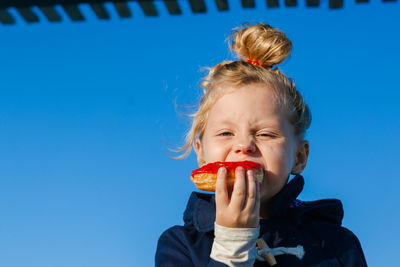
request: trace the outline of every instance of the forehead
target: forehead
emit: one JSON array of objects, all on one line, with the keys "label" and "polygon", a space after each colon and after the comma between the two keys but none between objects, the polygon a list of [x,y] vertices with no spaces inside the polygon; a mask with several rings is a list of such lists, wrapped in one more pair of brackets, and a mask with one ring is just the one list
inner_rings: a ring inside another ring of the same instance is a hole
[{"label": "forehead", "polygon": [[283,115],[283,110],[279,100],[275,89],[270,86],[263,84],[249,84],[251,85],[235,86],[226,86],[219,88],[221,96],[216,101],[210,109],[208,120],[218,120],[218,121],[230,118],[253,120],[266,119],[278,116],[279,117]]}]

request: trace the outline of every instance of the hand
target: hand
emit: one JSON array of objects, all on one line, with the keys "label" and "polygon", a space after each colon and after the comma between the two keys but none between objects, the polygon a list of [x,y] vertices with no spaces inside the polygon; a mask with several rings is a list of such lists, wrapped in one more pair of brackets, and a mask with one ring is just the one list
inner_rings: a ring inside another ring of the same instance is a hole
[{"label": "hand", "polygon": [[254,228],[258,226],[259,222],[260,198],[260,187],[259,182],[256,181],[252,170],[247,171],[247,176],[243,167],[236,168],[235,173],[236,178],[232,193],[228,194],[227,183],[227,171],[225,167],[222,167],[218,169],[215,195],[216,203],[216,223],[221,226],[233,228]]}]

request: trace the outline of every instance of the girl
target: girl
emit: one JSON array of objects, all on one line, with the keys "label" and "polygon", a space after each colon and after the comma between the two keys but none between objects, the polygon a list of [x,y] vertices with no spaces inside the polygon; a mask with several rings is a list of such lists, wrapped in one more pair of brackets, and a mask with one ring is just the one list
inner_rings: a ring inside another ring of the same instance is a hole
[{"label": "girl", "polygon": [[[227,169],[219,168],[215,194],[192,193],[184,215],[185,225],[172,227],[163,233],[159,240],[156,255],[156,266],[336,266],[367,266],[359,241],[354,234],[341,226],[343,212],[341,201],[332,199],[306,202],[295,199],[303,188],[304,180],[300,174],[305,168],[309,153],[309,142],[303,139],[311,121],[311,112],[293,82],[276,68],[291,52],[291,43],[283,32],[264,24],[251,26],[246,25],[232,33],[231,49],[237,53],[241,61],[224,61],[212,68],[202,83],[204,93],[182,150],[185,157],[194,146],[199,166],[218,161],[241,161],[248,160],[260,163],[264,170],[264,178],[261,184],[256,181],[252,172],[239,167],[235,170],[236,179],[232,193],[227,190]],[[288,183],[290,173],[297,175]]]}]

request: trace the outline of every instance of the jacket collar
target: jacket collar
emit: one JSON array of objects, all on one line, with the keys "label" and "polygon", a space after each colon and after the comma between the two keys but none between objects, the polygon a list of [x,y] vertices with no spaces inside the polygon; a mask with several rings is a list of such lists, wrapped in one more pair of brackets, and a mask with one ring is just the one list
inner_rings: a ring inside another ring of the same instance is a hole
[{"label": "jacket collar", "polygon": [[[212,231],[214,228],[216,210],[215,203],[215,195],[197,192],[193,192],[191,195],[184,214],[184,218],[185,226],[194,226],[198,232],[205,232]],[[287,212],[287,211],[291,206],[296,205],[296,199],[302,190],[304,185],[304,180],[301,175],[297,175],[288,183],[284,187],[273,199],[272,213],[272,217],[281,215]]]}]

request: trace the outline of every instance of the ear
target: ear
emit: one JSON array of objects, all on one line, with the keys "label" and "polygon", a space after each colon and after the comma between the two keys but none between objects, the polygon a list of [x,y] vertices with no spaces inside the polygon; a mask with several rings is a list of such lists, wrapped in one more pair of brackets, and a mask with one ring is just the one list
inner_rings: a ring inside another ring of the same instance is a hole
[{"label": "ear", "polygon": [[195,151],[197,156],[197,159],[199,167],[201,167],[205,164],[203,148],[202,147],[201,141],[198,137],[198,139],[196,139],[196,144],[195,142],[196,147]]},{"label": "ear", "polygon": [[309,154],[310,147],[309,146],[309,142],[307,141],[303,141],[298,145],[297,149],[295,161],[291,171],[291,174],[299,174],[305,169],[307,162]]}]

